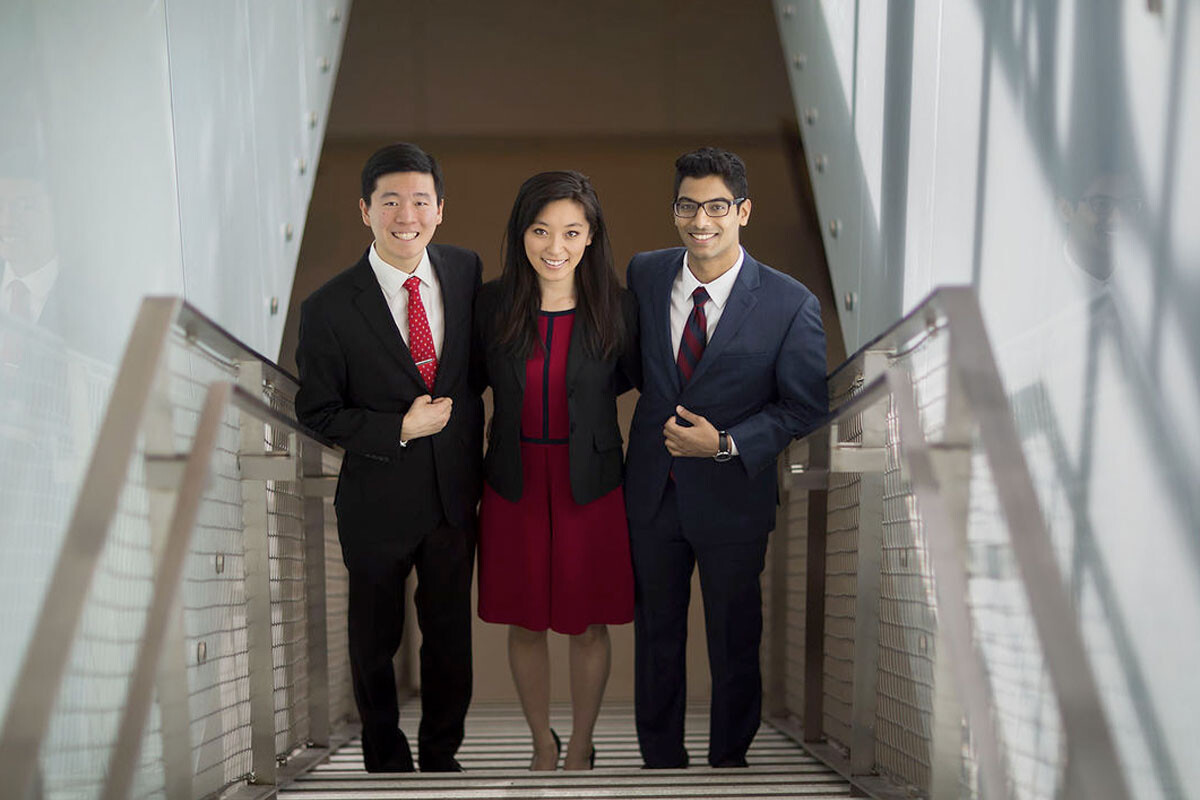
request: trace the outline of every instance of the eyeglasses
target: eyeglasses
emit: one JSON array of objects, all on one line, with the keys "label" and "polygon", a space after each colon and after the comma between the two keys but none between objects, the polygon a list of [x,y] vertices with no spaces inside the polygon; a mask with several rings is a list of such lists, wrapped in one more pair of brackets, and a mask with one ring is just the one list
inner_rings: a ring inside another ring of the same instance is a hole
[{"label": "eyeglasses", "polygon": [[1103,194],[1093,194],[1082,198],[1089,206],[1093,213],[1099,216],[1108,216],[1115,210],[1119,209],[1122,213],[1127,215],[1141,211],[1144,206],[1144,201],[1139,197],[1120,197]]},{"label": "eyeglasses", "polygon": [[739,205],[748,198],[743,197],[730,200],[721,198],[700,202],[685,198],[675,201],[673,205],[674,214],[681,218],[691,218],[697,216],[698,210],[702,207],[709,218],[725,217],[732,208]]}]

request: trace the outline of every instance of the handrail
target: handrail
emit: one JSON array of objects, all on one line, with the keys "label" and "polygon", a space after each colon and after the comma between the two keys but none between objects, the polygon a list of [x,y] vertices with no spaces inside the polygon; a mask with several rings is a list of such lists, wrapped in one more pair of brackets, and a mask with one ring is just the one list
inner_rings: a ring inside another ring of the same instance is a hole
[{"label": "handrail", "polygon": [[[946,327],[942,305],[947,297],[960,289],[971,291],[969,287],[943,286],[934,290],[906,314],[850,355],[828,373],[828,379],[832,383],[843,377],[852,366],[862,361],[868,353],[886,352],[893,357],[897,356],[901,345],[906,345],[922,334],[933,335]],[[831,410],[830,417],[836,410]]]},{"label": "handrail", "polygon": [[[186,301],[181,301],[176,323],[181,327],[188,340],[205,347],[211,351],[231,361],[240,361],[249,360],[258,362],[271,373],[270,377],[278,379],[288,384],[293,390],[299,387],[299,379],[245,343]],[[173,299],[165,298],[147,297],[146,300]],[[315,434],[308,432],[310,436]]]},{"label": "handrail", "polygon": [[[45,738],[92,581],[106,543],[140,435],[152,437],[154,404],[161,401],[165,361],[173,331],[181,326],[188,341],[230,360],[234,366],[251,364],[266,379],[281,381],[294,390],[297,379],[234,337],[182,299],[174,297],[148,297],[143,300],[129,340],[50,583],[48,592],[16,680],[0,734],[0,770],[15,796],[26,796],[36,780],[39,751]],[[169,468],[160,471],[159,484],[175,488],[173,520],[154,588],[156,598],[174,596],[185,550],[178,549],[194,526],[196,504],[205,483],[220,411],[230,402],[261,422],[295,431],[294,435],[335,454],[340,452],[326,440],[241,390],[217,381],[211,389],[191,453],[185,457],[147,447],[147,467],[183,466],[182,482]],[[171,603],[149,607],[146,637],[142,644],[110,769],[110,797],[123,796],[122,786],[127,786],[142,738],[138,734],[144,722],[154,684],[146,680],[157,663]],[[263,466],[263,456],[244,457],[246,477],[280,480],[304,479],[298,457],[281,471]],[[267,670],[270,679],[270,618],[267,612]]]},{"label": "handrail", "polygon": [[[1063,580],[973,289],[969,287],[944,287],[934,291],[902,319],[831,372],[831,381],[846,382],[849,366],[907,343],[924,331],[948,330],[950,340],[948,363],[949,405],[954,406],[941,441],[928,442],[920,425],[910,378],[902,366],[887,366],[803,440],[819,467],[811,478],[819,482],[830,473],[872,471],[863,447],[837,441],[837,425],[893,398],[899,429],[899,451],[923,518],[933,562],[939,614],[951,653],[953,673],[980,756],[980,770],[986,797],[1009,797],[1004,756],[986,694],[986,666],[972,639],[961,526],[952,521],[943,491],[954,478],[939,466],[938,453],[970,451],[973,429],[989,462],[1003,513],[1011,532],[1013,550],[1059,708],[1067,745],[1066,784],[1068,796],[1120,800],[1130,797],[1077,618]],[[794,465],[792,473],[813,472],[804,465]]]},{"label": "handrail", "polygon": [[222,418],[227,407],[232,406],[261,420],[280,424],[309,441],[316,443],[296,422],[287,419],[239,386],[228,382],[216,382],[209,386],[191,450],[188,455],[162,555],[158,563],[148,617],[124,704],[115,747],[109,762],[108,777],[101,800],[122,800],[127,797],[134,778],[137,757],[154,693],[153,677],[160,660],[172,611],[181,580],[188,544],[195,526],[201,498],[206,484]]},{"label": "handrail", "polygon": [[122,413],[108,413],[100,429],[83,486],[80,491],[49,586],[59,591],[48,593],[15,684],[0,734],[0,773],[6,774],[16,796],[26,796],[35,774],[41,742],[45,735],[87,594],[123,486],[158,369],[166,350],[171,326],[182,301],[144,302],[135,323],[108,406]]}]

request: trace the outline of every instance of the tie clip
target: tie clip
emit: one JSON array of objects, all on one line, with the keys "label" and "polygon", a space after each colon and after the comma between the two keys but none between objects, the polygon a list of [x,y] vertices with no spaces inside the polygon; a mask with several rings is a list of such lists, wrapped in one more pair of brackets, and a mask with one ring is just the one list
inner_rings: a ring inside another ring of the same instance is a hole
[{"label": "tie clip", "polygon": [[416,362],[416,366],[420,367],[419,366],[433,362],[435,360],[433,357],[425,359]]}]

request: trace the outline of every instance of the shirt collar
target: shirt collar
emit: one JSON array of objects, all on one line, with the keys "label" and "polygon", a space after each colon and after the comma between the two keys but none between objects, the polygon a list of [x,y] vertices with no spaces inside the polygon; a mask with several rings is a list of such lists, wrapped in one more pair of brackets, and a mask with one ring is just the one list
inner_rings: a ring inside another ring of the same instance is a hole
[{"label": "shirt collar", "polygon": [[422,257],[417,267],[411,275],[388,264],[376,252],[375,244],[371,243],[368,259],[378,281],[386,297],[392,298],[402,289],[405,281],[412,275],[416,275],[425,286],[433,286],[433,271],[427,248],[423,251]]},{"label": "shirt collar", "polygon": [[702,284],[690,270],[687,253],[684,254],[682,274],[683,285],[689,297],[696,287],[704,285],[710,299],[718,308],[723,309],[735,284],[745,257],[745,250],[739,246],[739,255],[733,266],[717,278],[707,284]]},{"label": "shirt collar", "polygon": [[0,281],[0,295],[6,293],[15,281],[20,280],[28,289],[32,298],[39,300],[48,296],[57,278],[59,269],[56,257],[43,266],[22,277],[18,277],[10,264],[4,262],[3,277]]},{"label": "shirt collar", "polygon": [[1069,266],[1068,270],[1073,277],[1071,282],[1083,288],[1084,292],[1089,292],[1101,290],[1110,285],[1112,274],[1105,278],[1100,278],[1094,275],[1077,260],[1070,246],[1070,242],[1064,240],[1062,248],[1065,259]]}]

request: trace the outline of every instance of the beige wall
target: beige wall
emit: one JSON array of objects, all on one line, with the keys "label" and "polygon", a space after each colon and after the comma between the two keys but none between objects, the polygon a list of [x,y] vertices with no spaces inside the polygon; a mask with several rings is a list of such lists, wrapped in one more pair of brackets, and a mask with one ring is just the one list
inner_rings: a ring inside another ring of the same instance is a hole
[{"label": "beige wall", "polygon": [[[457,2],[410,3],[358,0],[354,8],[299,260],[280,361],[292,365],[299,302],[332,275],[354,263],[371,240],[357,208],[359,172],[367,156],[379,146],[402,138],[416,141],[440,160],[447,180],[445,218],[435,240],[475,249],[485,261],[485,279],[499,275],[502,232],[518,185],[541,169],[576,168],[592,178],[604,207],[619,275],[635,251],[678,245],[669,210],[675,156],[689,149],[712,143],[737,151],[747,162],[754,206],[742,243],[758,259],[798,277],[822,299],[833,364],[841,360],[842,347],[789,98],[769,2],[603,2],[579,4]],[[505,628],[475,622],[477,700],[514,700],[505,652]],[[613,629],[613,669],[608,698],[632,700],[632,625]],[[698,586],[693,592],[688,694],[701,699],[709,690]],[[565,640],[552,636],[553,692],[556,699],[567,699]],[[397,49],[397,31],[414,31],[421,44]],[[622,398],[623,423],[627,426],[635,398]]]},{"label": "beige wall", "polygon": [[586,2],[547,2],[543,0],[428,0],[354,0],[328,128],[329,139],[445,136],[534,136],[659,134],[685,132],[728,134],[773,132],[779,119],[794,117],[771,4],[765,0],[590,0]]}]

